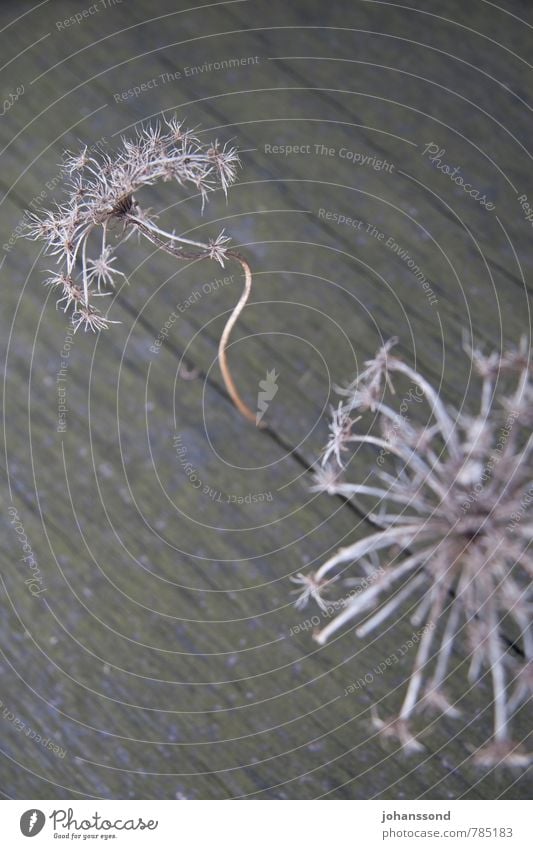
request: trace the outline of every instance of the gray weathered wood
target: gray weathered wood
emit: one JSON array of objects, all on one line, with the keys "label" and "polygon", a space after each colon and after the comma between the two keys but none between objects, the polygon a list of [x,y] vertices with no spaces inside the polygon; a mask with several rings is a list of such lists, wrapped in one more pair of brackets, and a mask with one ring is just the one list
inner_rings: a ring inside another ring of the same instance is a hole
[{"label": "gray weathered wood", "polygon": [[[530,331],[531,241],[517,196],[531,191],[528,26],[528,4],[511,0],[507,13],[481,1],[424,4],[422,11],[381,3],[256,0],[196,7],[183,2],[125,3],[58,28],[77,8],[61,0],[40,5],[1,33],[4,97],[22,84],[25,92],[0,120],[2,244],[7,244],[26,207],[44,191],[48,203],[62,150],[77,143],[115,142],[138,121],[174,112],[210,136],[236,140],[245,166],[227,201],[215,195],[200,217],[200,201],[165,184],[145,198],[171,228],[206,239],[225,227],[255,269],[255,290],[228,352],[237,382],[252,407],[267,369],[279,372],[279,391],[268,412],[269,431],[260,432],[239,417],[226,396],[216,361],[218,337],[242,286],[238,268],[197,262],[178,268],[169,256],[130,241],[123,262],[131,282],[113,297],[111,317],[123,322],[105,334],[69,336],[68,321],[40,282],[51,260],[39,258],[37,246],[20,241],[3,252],[1,334],[5,371],[2,513],[2,708],[65,750],[64,758],[48,751],[3,717],[0,791],[14,798],[313,798],[327,794],[334,798],[520,798],[528,795],[527,776],[478,770],[468,757],[491,733],[489,680],[467,690],[462,676],[453,685],[464,706],[462,720],[430,719],[425,754],[410,759],[380,743],[370,725],[369,706],[377,702],[383,714],[396,707],[411,664],[394,668],[357,696],[344,697],[344,687],[382,661],[412,630],[407,618],[371,642],[358,642],[350,630],[319,650],[307,630],[290,631],[317,611],[294,611],[289,578],[369,528],[342,500],[310,494],[308,472],[327,436],[327,406],[335,400],[333,384],[349,380],[385,337],[400,336],[399,350],[438,384],[449,403],[462,403],[470,376],[460,341],[465,327],[482,344],[494,347]],[[38,600],[30,595],[8,511],[12,498],[41,569],[47,589]],[[421,151],[432,141],[497,207],[488,212],[431,165]],[[407,265],[383,244],[390,236],[412,256],[430,282],[439,302],[432,306]],[[68,408],[66,432],[57,433],[57,381],[65,341],[70,345],[66,381]],[[196,292],[157,355],[149,350],[171,312]],[[388,160],[392,172],[350,163],[340,149]],[[187,75],[184,69],[251,56],[259,62]],[[175,450],[177,434],[203,488],[194,488]],[[4,28],[31,5],[3,4],[0,19]],[[326,220],[320,209],[361,220],[360,230]],[[267,145],[309,146],[309,153],[274,154]],[[155,79],[158,85],[123,101],[117,95]],[[238,504],[238,497],[271,492],[273,500]],[[523,711],[516,728],[525,738],[531,718]],[[179,366],[198,369],[198,379],[180,379]]]}]

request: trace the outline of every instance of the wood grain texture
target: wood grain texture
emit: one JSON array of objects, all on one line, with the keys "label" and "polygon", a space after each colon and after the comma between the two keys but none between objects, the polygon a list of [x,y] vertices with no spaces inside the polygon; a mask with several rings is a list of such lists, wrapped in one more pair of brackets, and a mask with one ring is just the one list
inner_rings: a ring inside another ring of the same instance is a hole
[{"label": "wood grain texture", "polygon": [[[23,84],[24,92],[0,119],[2,269],[1,350],[5,364],[2,511],[2,677],[0,790],[10,798],[45,798],[526,798],[528,775],[478,770],[470,762],[471,751],[491,734],[490,681],[467,688],[461,676],[451,686],[463,709],[461,720],[424,718],[426,752],[411,759],[377,739],[368,712],[374,702],[385,715],[398,705],[411,665],[396,665],[356,696],[343,696],[349,683],[377,666],[413,631],[407,617],[373,640],[358,641],[350,629],[320,650],[300,624],[318,611],[294,611],[289,575],[320,563],[341,544],[367,532],[368,525],[350,504],[309,491],[309,471],[327,437],[327,406],[335,401],[334,385],[350,379],[384,339],[397,334],[400,352],[437,384],[448,403],[470,405],[471,374],[460,343],[464,329],[482,345],[496,347],[530,332],[531,232],[517,197],[529,193],[531,202],[529,4],[510,0],[500,9],[482,0],[403,4],[339,0],[332,2],[255,0],[197,5],[167,0],[115,4],[65,24],[81,7],[57,0],[38,4],[3,2],[0,11],[3,97]],[[268,431],[256,430],[238,416],[226,395],[216,361],[218,338],[243,285],[239,266],[194,262],[180,266],[148,245],[129,241],[122,262],[130,281],[108,299],[115,327],[99,336],[69,333],[69,322],[41,282],[50,263],[31,242],[9,242],[26,208],[59,197],[55,179],[63,148],[100,142],[113,146],[140,121],[174,113],[207,136],[235,140],[244,166],[228,200],[216,193],[201,216],[199,198],[168,185],[155,186],[144,198],[170,229],[204,240],[225,228],[255,268],[254,291],[228,351],[243,398],[255,409],[259,382],[271,368],[279,374],[279,391],[267,412]],[[35,599],[24,584],[27,569],[7,510],[16,508],[47,588]],[[443,158],[496,206],[489,212],[431,164],[423,150],[431,142],[446,150]],[[390,237],[415,260],[436,295],[433,305],[405,261],[386,244]],[[66,373],[66,431],[58,433],[57,376],[64,360]],[[22,730],[21,723],[66,751],[60,757]],[[180,313],[157,353],[151,349],[173,311]],[[364,156],[392,165],[389,170],[356,163]],[[523,711],[517,733],[526,738],[532,717]],[[340,224],[327,212],[361,221],[361,226]],[[179,375],[196,368],[196,380]]]}]

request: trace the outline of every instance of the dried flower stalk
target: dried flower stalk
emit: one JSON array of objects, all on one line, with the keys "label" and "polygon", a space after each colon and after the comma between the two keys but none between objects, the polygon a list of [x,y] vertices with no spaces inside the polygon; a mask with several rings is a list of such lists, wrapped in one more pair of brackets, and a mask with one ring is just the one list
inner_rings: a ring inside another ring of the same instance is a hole
[{"label": "dried flower stalk", "polygon": [[[51,209],[28,213],[25,231],[26,238],[45,241],[44,253],[57,257],[58,269],[51,271],[46,284],[58,290],[60,295],[58,302],[65,312],[71,308],[74,329],[106,330],[113,322],[94,305],[94,299],[110,294],[108,290],[127,277],[116,265],[116,249],[136,232],[153,244],[180,260],[212,259],[224,266],[226,259],[239,263],[244,274],[243,292],[224,328],[218,351],[221,370],[229,395],[242,414],[255,424],[256,416],[239,395],[229,369],[226,352],[231,331],[247,301],[252,286],[252,273],[247,260],[228,246],[229,239],[222,230],[217,238],[204,243],[165,231],[155,224],[156,215],[140,207],[137,198],[138,191],[159,181],[176,181],[179,185],[192,184],[201,194],[203,207],[211,191],[220,188],[226,193],[229,186],[235,181],[239,158],[235,148],[212,143],[205,145],[178,121],[173,119],[140,129],[133,140],[124,138],[118,153],[89,152],[87,147],[77,153],[67,153],[62,164],[68,200]],[[95,259],[88,256],[92,246],[98,251]],[[115,224],[120,225],[119,239],[113,233]]]},{"label": "dried flower stalk", "polygon": [[[532,446],[533,402],[532,370],[525,339],[518,350],[485,356],[478,350],[467,349],[481,384],[479,412],[474,415],[448,410],[433,387],[418,371],[390,353],[397,340],[390,340],[350,385],[338,390],[345,400],[333,411],[328,444],[324,450],[314,490],[375,501],[367,515],[380,530],[334,553],[314,574],[295,578],[304,588],[296,603],[299,608],[312,598],[323,608],[322,591],[355,562],[368,572],[367,556],[386,567],[372,584],[341,606],[341,610],[314,638],[322,645],[345,624],[370,612],[369,618],[355,630],[361,638],[404,609],[406,598],[418,600],[411,622],[425,625],[399,715],[386,722],[373,712],[375,725],[384,736],[396,736],[407,751],[422,748],[410,726],[416,712],[431,706],[452,716],[459,713],[444,692],[454,644],[466,639],[470,665],[468,676],[471,684],[487,669],[493,686],[493,739],[476,753],[478,763],[526,766],[533,756],[511,741],[510,723],[517,708],[530,698],[533,688],[533,642],[531,630],[533,559],[531,551],[533,488]],[[349,483],[347,455],[352,447],[370,446],[379,452],[376,465],[362,483]],[[425,427],[403,413],[409,407],[404,398],[399,413],[385,400],[402,376],[412,383],[407,398],[427,413]],[[369,410],[381,428],[381,435],[355,432],[354,424]],[[501,382],[506,389],[496,398],[496,385]]]}]

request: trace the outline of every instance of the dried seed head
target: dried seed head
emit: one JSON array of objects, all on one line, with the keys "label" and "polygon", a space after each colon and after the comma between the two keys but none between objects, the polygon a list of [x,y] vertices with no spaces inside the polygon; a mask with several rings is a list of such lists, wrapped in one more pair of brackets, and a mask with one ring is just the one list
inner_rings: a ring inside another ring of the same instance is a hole
[{"label": "dried seed head", "polygon": [[[494,703],[494,739],[478,762],[524,763],[532,757],[511,745],[510,726],[514,711],[531,693],[533,635],[531,631],[533,559],[530,543],[533,532],[533,498],[532,369],[524,340],[518,348],[484,357],[478,350],[470,352],[482,381],[478,413],[459,413],[449,410],[423,375],[389,353],[393,342],[385,344],[362,372],[341,394],[348,400],[332,411],[329,441],[322,456],[322,472],[313,488],[348,497],[373,498],[367,515],[382,529],[340,550],[312,575],[298,602],[299,607],[315,597],[323,581],[370,554],[379,558],[385,567],[380,579],[365,589],[315,636],[320,645],[348,622],[372,611],[356,632],[363,637],[395,613],[402,611],[407,600],[419,599],[411,622],[424,626],[413,641],[414,667],[405,698],[395,723],[376,721],[383,734],[397,736],[406,749],[413,749],[413,736],[408,726],[418,709],[433,706],[453,716],[455,710],[444,693],[453,646],[460,643],[470,656],[470,681],[487,671],[492,682]],[[347,481],[349,463],[348,446],[364,444],[379,452],[376,465],[361,483]],[[412,384],[396,410],[385,401],[385,388],[401,377]],[[356,430],[352,411],[373,409],[373,420],[382,435]],[[424,428],[412,423],[422,401],[426,401]],[[504,381],[504,392],[498,395],[496,381]],[[377,607],[386,594],[391,598]]]},{"label": "dried seed head", "polygon": [[[125,274],[117,266],[116,249],[134,229],[160,246],[180,257],[176,242],[184,241],[155,227],[156,216],[139,207],[136,195],[140,190],[159,181],[175,181],[182,186],[188,184],[199,190],[203,205],[211,191],[219,187],[225,192],[235,180],[239,160],[236,148],[203,143],[174,117],[163,124],[159,122],[139,129],[134,139],[122,138],[120,150],[113,155],[97,149],[90,152],[86,145],[77,153],[66,151],[61,165],[68,202],[55,205],[54,209],[28,213],[24,236],[45,242],[45,253],[57,256],[59,279],[63,274],[69,283],[62,288],[61,306],[66,309],[72,306],[75,311],[73,326],[101,330],[112,324],[90,306],[90,298],[104,288],[115,287],[118,279],[125,280]],[[207,243],[194,242],[195,252],[192,256],[213,258],[223,266],[229,238],[223,234]],[[113,220],[123,224],[123,238],[111,242]],[[99,252],[94,256],[94,247],[97,243]]]},{"label": "dried seed head", "polygon": [[[58,303],[64,309],[73,308],[72,327],[101,331],[113,323],[92,306],[91,298],[110,294],[100,290],[115,287],[119,279],[126,280],[125,273],[117,267],[115,251],[134,233],[178,259],[212,259],[223,265],[228,257],[239,264],[244,276],[243,292],[226,323],[220,340],[218,354],[223,379],[232,401],[245,417],[260,427],[255,414],[239,395],[227,363],[226,349],[231,331],[248,299],[252,284],[252,271],[246,259],[228,248],[229,239],[224,232],[206,242],[196,241],[159,228],[155,223],[158,216],[149,209],[140,207],[137,197],[139,191],[160,181],[175,181],[181,186],[189,184],[195,187],[201,196],[203,208],[210,192],[218,188],[226,194],[229,186],[235,181],[239,160],[236,149],[219,143],[205,144],[191,131],[185,130],[177,118],[172,118],[163,125],[159,122],[139,129],[134,139],[122,138],[120,151],[112,155],[98,149],[94,152],[85,147],[78,153],[65,152],[62,165],[68,201],[50,210],[28,213],[23,234],[29,239],[45,241],[44,252],[57,257],[58,271],[46,284],[62,290]],[[112,240],[119,228],[120,238]]]}]

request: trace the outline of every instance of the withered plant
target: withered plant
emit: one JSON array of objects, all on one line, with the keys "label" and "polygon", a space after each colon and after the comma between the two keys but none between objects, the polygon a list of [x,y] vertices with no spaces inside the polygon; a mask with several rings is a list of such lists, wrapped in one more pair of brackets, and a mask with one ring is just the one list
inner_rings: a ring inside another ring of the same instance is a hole
[{"label": "withered plant", "polygon": [[257,418],[240,397],[227,364],[226,349],[231,331],[248,298],[252,283],[251,269],[246,259],[228,246],[229,238],[223,231],[207,243],[192,240],[161,229],[155,222],[157,215],[139,205],[137,192],[160,181],[176,181],[180,186],[191,184],[200,193],[203,207],[210,193],[217,188],[225,192],[235,180],[239,159],[236,148],[214,142],[205,144],[174,118],[139,129],[133,139],[123,138],[118,153],[84,149],[77,153],[65,153],[61,167],[64,175],[66,200],[51,209],[28,213],[25,234],[29,239],[45,241],[44,253],[57,257],[57,266],[45,283],[59,291],[58,304],[66,311],[71,308],[73,327],[99,331],[108,328],[112,321],[95,306],[94,300],[106,294],[127,276],[117,265],[117,249],[135,233],[180,260],[209,259],[217,261],[223,266],[227,259],[239,263],[244,274],[243,292],[224,328],[219,344],[219,362],[225,384],[234,403],[244,416],[255,423]]},{"label": "withered plant", "polygon": [[[469,687],[484,673],[490,676],[493,696],[493,738],[476,752],[477,761],[488,766],[503,763],[525,766],[532,756],[511,738],[511,719],[518,708],[531,697],[533,682],[533,645],[531,629],[533,560],[531,549],[533,489],[532,445],[533,407],[532,371],[525,339],[518,349],[484,356],[479,350],[469,350],[480,398],[477,412],[454,411],[443,403],[437,390],[415,369],[390,353],[397,340],[390,340],[349,386],[338,389],[344,400],[332,412],[329,440],[316,475],[315,490],[362,500],[375,531],[336,552],[313,574],[292,579],[301,586],[298,607],[314,598],[322,608],[332,585],[340,588],[353,569],[368,574],[369,559],[385,568],[362,592],[341,602],[339,611],[314,637],[321,644],[354,619],[363,620],[354,630],[362,638],[409,610],[413,625],[424,625],[399,715],[385,721],[373,710],[374,724],[384,736],[396,736],[407,750],[421,748],[411,722],[417,711],[431,707],[453,716],[459,711],[447,694],[453,648],[467,654]],[[369,449],[376,454],[364,479],[350,483],[350,464],[355,452],[359,450],[358,467],[363,466]],[[401,384],[410,386],[397,410]],[[468,393],[463,407],[469,407],[473,397]],[[366,431],[363,422],[365,415],[371,420]]]}]

